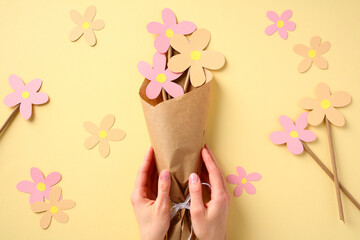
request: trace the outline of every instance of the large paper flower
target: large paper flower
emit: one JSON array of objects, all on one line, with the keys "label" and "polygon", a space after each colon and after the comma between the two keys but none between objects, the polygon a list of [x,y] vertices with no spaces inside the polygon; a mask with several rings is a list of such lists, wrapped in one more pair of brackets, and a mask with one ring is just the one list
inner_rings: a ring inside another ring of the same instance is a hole
[{"label": "large paper flower", "polygon": [[62,191],[60,187],[55,187],[51,189],[49,196],[49,202],[41,202],[43,201],[36,202],[31,205],[31,208],[33,212],[38,213],[45,212],[41,218],[40,223],[41,228],[46,229],[48,228],[51,222],[52,217],[56,219],[59,223],[64,223],[68,222],[69,218],[67,214],[62,211],[63,210],[71,209],[71,208],[75,207],[76,203],[74,201],[70,200],[61,200]]},{"label": "large paper flower", "polygon": [[277,31],[282,39],[287,39],[288,37],[288,31],[294,31],[296,26],[294,22],[289,21],[292,15],[292,11],[290,9],[283,12],[279,18],[278,14],[273,11],[268,11],[267,13],[267,17],[275,24],[269,25],[265,30],[266,35],[271,35]]},{"label": "large paper flower", "polygon": [[11,86],[15,92],[14,92],[6,96],[4,100],[4,104],[9,107],[13,107],[20,104],[20,112],[21,116],[25,119],[29,119],[32,114],[32,105],[38,105],[46,103],[49,99],[47,94],[42,92],[38,92],[41,87],[42,83],[42,79],[35,79],[30,82],[26,85],[24,83],[21,78],[16,75],[11,75],[9,78],[10,87]]},{"label": "large paper flower", "polygon": [[153,57],[153,68],[146,62],[142,61],[138,63],[138,69],[141,74],[147,79],[151,81],[148,85],[146,89],[146,94],[149,99],[155,99],[160,93],[162,88],[174,98],[184,94],[183,88],[179,85],[171,81],[175,80],[180,77],[182,73],[174,73],[167,69],[166,68],[166,55],[156,52]]},{"label": "large paper flower", "polygon": [[328,61],[321,56],[326,53],[330,48],[330,42],[325,42],[321,43],[321,38],[317,36],[316,36],[312,38],[310,43],[310,47],[308,47],[302,44],[299,44],[295,45],[293,49],[295,53],[303,57],[305,57],[301,62],[298,67],[298,71],[302,73],[305,72],[311,67],[312,63],[313,63],[318,67],[321,69],[327,69],[328,67]]},{"label": "large paper flower", "polygon": [[170,59],[168,63],[168,67],[171,71],[176,72],[183,72],[189,68],[190,74],[190,81],[194,87],[198,87],[204,84],[206,80],[206,76],[203,69],[218,69],[222,67],[225,63],[225,57],[221,53],[214,51],[204,50],[210,42],[210,32],[205,29],[199,29],[193,33],[189,42],[186,37],[180,34],[175,35],[170,41],[171,46],[180,53],[174,56]]},{"label": "large paper flower", "polygon": [[18,183],[17,185],[17,189],[22,192],[29,193],[31,194],[29,200],[30,204],[34,204],[32,203],[39,201],[44,201],[44,197],[48,199],[49,199],[49,193],[53,186],[58,183],[61,179],[61,174],[57,172],[53,172],[51,173],[45,178],[43,174],[38,168],[34,167],[30,169],[30,171],[33,182],[25,180]]},{"label": "large paper flower", "polygon": [[165,53],[169,48],[169,42],[172,37],[176,34],[181,34],[186,35],[191,33],[196,30],[196,26],[194,23],[187,21],[183,21],[177,24],[177,20],[174,12],[170,9],[167,8],[162,11],[162,17],[164,24],[157,22],[151,22],[147,25],[147,29],[149,33],[156,34],[160,35],[154,40],[154,45],[157,51],[161,53]]},{"label": "large paper flower", "polygon": [[311,142],[315,140],[317,136],[313,132],[309,130],[305,130],[308,124],[307,117],[309,113],[305,112],[300,115],[300,117],[296,120],[296,124],[287,116],[283,115],[279,117],[279,121],[284,130],[285,131],[279,131],[273,132],[270,136],[270,140],[275,144],[286,144],[289,151],[294,154],[301,154],[304,150],[303,145],[301,141],[307,142]]},{"label": "large paper flower", "polygon": [[78,40],[83,34],[85,40],[89,46],[93,46],[97,43],[96,37],[94,33],[94,30],[99,30],[103,29],[105,25],[103,20],[93,20],[95,16],[96,12],[96,8],[95,6],[91,6],[86,9],[83,18],[80,13],[75,10],[71,10],[70,13],[71,18],[73,22],[77,25],[70,33],[69,37],[70,41],[74,41]]},{"label": "large paper flower", "polygon": [[329,88],[325,83],[321,83],[316,87],[315,94],[317,99],[305,98],[300,101],[300,106],[305,109],[312,110],[308,115],[308,122],[314,126],[319,125],[323,121],[325,116],[331,123],[337,126],[342,126],[345,124],[345,120],[341,113],[335,108],[340,107],[348,106],[351,102],[351,96],[347,93],[343,91],[334,92],[332,95]]},{"label": "large paper flower", "polygon": [[241,167],[240,166],[236,168],[237,170],[238,175],[227,175],[226,180],[231,184],[237,184],[237,185],[233,192],[235,197],[237,197],[241,195],[243,191],[243,187],[247,193],[251,194],[255,194],[256,190],[255,186],[250,182],[253,181],[259,181],[262,177],[259,173],[255,172],[251,173],[247,175],[246,171]]},{"label": "large paper flower", "polygon": [[110,151],[110,146],[108,141],[119,141],[125,138],[126,135],[125,132],[120,129],[110,129],[114,126],[115,118],[112,114],[105,116],[101,122],[99,127],[93,123],[88,121],[83,124],[84,128],[93,135],[87,138],[84,143],[85,148],[90,149],[94,148],[99,143],[99,151],[101,156],[105,158],[109,155]]}]

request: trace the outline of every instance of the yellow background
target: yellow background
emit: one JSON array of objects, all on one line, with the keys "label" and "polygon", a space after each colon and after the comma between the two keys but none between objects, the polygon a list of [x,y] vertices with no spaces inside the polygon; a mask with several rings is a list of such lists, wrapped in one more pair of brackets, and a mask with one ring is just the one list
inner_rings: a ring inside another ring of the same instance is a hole
[{"label": "yellow background", "polygon": [[[359,3],[355,0],[349,1],[310,0],[294,1],[273,0],[269,1],[192,0],[176,1],[124,1],[108,0],[78,1],[0,0],[0,101],[12,91],[7,78],[12,74],[18,74],[26,83],[35,78],[43,79],[42,90],[50,95],[50,103],[35,108],[33,121],[25,121],[18,114],[4,135],[0,137],[0,239],[54,239],[138,239],[138,229],[129,199],[138,168],[149,145],[149,141],[138,93],[143,78],[136,69],[137,61],[144,60],[151,62],[154,51],[153,43],[154,37],[146,31],[146,24],[151,21],[161,21],[161,10],[166,7],[173,9],[179,20],[191,20],[199,27],[210,29],[213,38],[208,48],[220,51],[226,56],[227,64],[223,70],[215,72],[207,130],[207,143],[212,148],[226,175],[235,173],[236,166],[241,165],[249,172],[258,171],[264,178],[256,183],[257,195],[244,194],[238,198],[232,198],[228,228],[229,239],[263,240],[293,239],[325,240],[340,239],[360,239],[360,213],[343,194],[343,202],[346,225],[339,221],[334,186],[330,180],[308,155],[294,156],[283,146],[274,146],[269,139],[269,133],[281,129],[277,118],[284,113],[295,120],[302,112],[297,102],[304,97],[314,97],[314,88],[320,82],[326,82],[333,91],[340,90],[348,91],[354,97],[351,105],[340,110],[346,117],[346,126],[342,128],[332,127],[340,180],[360,202],[360,110],[360,66],[360,27]],[[16,190],[16,184],[22,180],[30,180],[30,167],[39,167],[46,175],[53,171],[59,171],[63,178],[58,185],[62,187],[64,197],[77,201],[77,207],[66,211],[71,219],[66,225],[54,221],[46,232],[39,227],[40,215],[32,213],[28,200],[29,195]],[[88,152],[82,145],[88,134],[81,125],[87,120],[97,123],[110,112],[116,116],[115,127],[125,130],[127,135],[124,141],[111,143],[111,153],[107,159],[101,158],[96,148]],[[82,13],[91,5],[97,6],[96,18],[105,20],[105,28],[97,32],[98,44],[90,48],[82,38],[75,43],[68,41],[68,35],[74,26],[68,11],[75,9]],[[302,58],[293,52],[292,47],[297,43],[309,44],[310,38],[317,35],[331,43],[331,50],[323,56],[329,61],[329,70],[321,70],[314,66],[305,74],[298,73],[296,69]],[[282,40],[276,32],[273,36],[265,35],[264,30],[271,22],[265,15],[269,9],[281,14],[285,9],[292,9],[296,30],[289,33],[288,40]],[[317,133],[318,140],[309,145],[330,168],[330,161],[325,126],[309,128]],[[0,122],[4,122],[12,110],[0,103]],[[235,185],[227,185],[232,193]]]}]

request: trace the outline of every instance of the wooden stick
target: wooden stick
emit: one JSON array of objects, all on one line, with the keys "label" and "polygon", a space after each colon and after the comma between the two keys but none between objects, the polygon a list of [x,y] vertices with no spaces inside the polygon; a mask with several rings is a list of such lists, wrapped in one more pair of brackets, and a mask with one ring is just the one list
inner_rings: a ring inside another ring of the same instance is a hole
[{"label": "wooden stick", "polygon": [[[172,55],[172,48],[170,45],[168,50],[167,57],[167,62],[168,62]],[[171,99],[172,98],[170,94],[167,94],[168,99]]]},{"label": "wooden stick", "polygon": [[184,85],[184,92],[185,94],[188,90],[189,85],[190,81],[190,68],[186,71],[188,71],[186,77]]},{"label": "wooden stick", "polygon": [[163,101],[166,101],[167,99],[167,95],[164,89],[162,87],[162,93]]},{"label": "wooden stick", "polygon": [[13,111],[3,124],[0,129],[0,134],[4,131],[6,127],[10,122],[16,114],[17,113],[20,106],[20,104],[18,104],[14,109]]},{"label": "wooden stick", "polygon": [[[315,161],[334,182],[334,176],[331,172],[322,162],[313,152],[307,145],[306,143],[302,142],[303,145],[305,150]],[[340,188],[343,192],[358,209],[360,212],[360,205],[347,189],[339,182],[339,184]]]},{"label": "wooden stick", "polygon": [[339,212],[340,218],[343,222],[344,221],[344,217],[342,204],[339,186],[339,183],[335,158],[333,143],[332,139],[331,128],[329,120],[325,117],[326,124],[328,136],[329,146],[330,150],[331,160],[333,170],[335,186],[336,193],[338,205]]}]

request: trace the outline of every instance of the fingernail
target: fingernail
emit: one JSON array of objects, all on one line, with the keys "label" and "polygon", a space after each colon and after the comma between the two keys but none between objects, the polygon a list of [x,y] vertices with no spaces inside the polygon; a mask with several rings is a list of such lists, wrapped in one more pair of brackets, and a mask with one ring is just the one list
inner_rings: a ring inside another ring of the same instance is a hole
[{"label": "fingernail", "polygon": [[198,178],[197,174],[193,173],[190,175],[190,183],[193,184],[198,182],[199,178]]},{"label": "fingernail", "polygon": [[168,181],[170,180],[170,172],[167,170],[163,170],[161,173],[161,180]]}]

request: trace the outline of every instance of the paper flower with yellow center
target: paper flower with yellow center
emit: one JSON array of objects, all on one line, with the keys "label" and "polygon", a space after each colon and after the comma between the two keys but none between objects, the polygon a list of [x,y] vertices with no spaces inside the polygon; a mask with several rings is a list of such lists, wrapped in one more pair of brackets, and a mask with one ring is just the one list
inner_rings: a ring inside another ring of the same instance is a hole
[{"label": "paper flower with yellow center", "polygon": [[315,93],[316,99],[309,98],[305,98],[300,101],[300,106],[305,109],[311,110],[308,116],[308,122],[314,126],[319,125],[323,121],[325,116],[332,124],[338,126],[342,126],[345,124],[345,120],[342,114],[335,108],[341,107],[345,107],[351,103],[351,96],[347,93],[343,91],[334,92],[332,95],[329,88],[325,83],[320,83],[316,88]]},{"label": "paper flower with yellow center", "polygon": [[318,67],[321,69],[327,69],[328,67],[328,61],[321,56],[330,50],[330,42],[325,42],[321,43],[321,38],[317,36],[316,36],[312,38],[310,43],[310,47],[300,44],[295,45],[293,49],[295,53],[305,58],[301,61],[301,62],[298,67],[298,71],[302,73],[305,72],[311,67],[312,63],[313,63]]},{"label": "paper flower with yellow center", "polygon": [[103,29],[105,25],[103,20],[93,20],[95,16],[96,12],[96,8],[95,6],[91,6],[86,9],[83,18],[80,13],[75,10],[71,10],[70,13],[71,18],[73,22],[77,25],[70,33],[69,37],[70,41],[77,41],[83,34],[85,40],[89,46],[93,46],[95,45],[97,41],[96,37],[94,33],[94,30],[99,30]]},{"label": "paper flower with yellow center", "polygon": [[51,189],[49,196],[49,202],[45,202],[41,201],[36,202],[31,205],[31,208],[33,212],[38,213],[45,212],[41,218],[40,223],[41,228],[46,229],[49,227],[52,218],[56,219],[59,223],[64,223],[68,222],[69,218],[67,214],[62,211],[73,208],[74,208],[76,204],[74,201],[70,200],[61,200],[62,191],[60,187],[55,187]]},{"label": "paper flower with yellow center", "polygon": [[251,194],[255,194],[256,190],[255,186],[250,182],[255,181],[259,181],[262,177],[259,173],[255,172],[248,174],[246,173],[245,169],[239,166],[236,168],[238,175],[234,175],[232,174],[227,176],[226,179],[230,184],[235,184],[237,185],[233,193],[235,197],[239,197],[242,193],[244,188],[247,193]]},{"label": "paper flower with yellow center", "polygon": [[205,29],[199,29],[194,32],[190,38],[190,41],[184,36],[180,34],[176,35],[170,39],[170,45],[180,53],[170,58],[168,64],[168,68],[173,72],[183,72],[188,68],[190,72],[190,82],[194,87],[198,87],[202,85],[206,82],[206,75],[203,69],[211,69],[213,70],[221,68],[225,63],[225,57],[221,53],[214,51],[204,50],[208,45],[210,41],[210,32]]},{"label": "paper flower with yellow center", "polygon": [[265,29],[265,33],[270,36],[271,35],[278,31],[279,36],[284,40],[288,38],[288,31],[294,31],[296,26],[297,25],[293,22],[288,20],[290,19],[292,15],[292,11],[290,9],[283,12],[279,18],[279,16],[276,12],[272,11],[268,11],[267,13],[267,17],[274,23],[270,25]]},{"label": "paper flower with yellow center", "polygon": [[109,155],[110,151],[110,146],[108,141],[119,141],[124,139],[126,135],[125,132],[120,129],[110,129],[114,126],[115,118],[112,114],[105,116],[101,122],[99,127],[93,123],[88,121],[83,124],[84,128],[93,135],[90,136],[85,140],[84,145],[86,149],[90,149],[94,148],[99,143],[99,151],[101,156],[105,158]]}]

